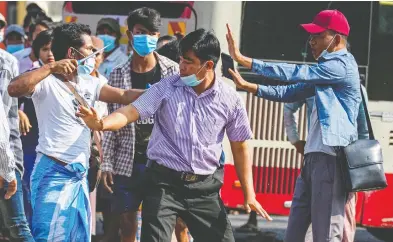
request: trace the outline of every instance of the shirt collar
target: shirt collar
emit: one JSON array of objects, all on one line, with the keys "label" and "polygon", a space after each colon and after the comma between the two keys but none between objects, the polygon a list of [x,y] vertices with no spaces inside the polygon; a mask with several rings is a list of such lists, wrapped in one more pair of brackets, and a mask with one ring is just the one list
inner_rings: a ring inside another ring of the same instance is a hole
[{"label": "shirt collar", "polygon": [[120,46],[116,48],[106,59],[106,61],[113,62],[117,60],[120,54],[121,56],[122,52]]}]

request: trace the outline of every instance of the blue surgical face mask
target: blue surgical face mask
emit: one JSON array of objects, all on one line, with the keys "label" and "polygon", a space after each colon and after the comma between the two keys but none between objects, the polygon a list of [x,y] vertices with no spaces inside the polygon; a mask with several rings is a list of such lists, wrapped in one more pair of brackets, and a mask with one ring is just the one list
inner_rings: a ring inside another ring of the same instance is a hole
[{"label": "blue surgical face mask", "polygon": [[157,38],[149,35],[133,35],[133,48],[138,55],[143,57],[151,53],[156,49],[157,45]]},{"label": "blue surgical face mask", "polygon": [[336,33],[330,42],[327,48],[321,52],[322,53],[318,56],[317,60],[322,57],[328,54],[329,52],[327,50],[331,45],[332,44],[334,39],[335,39],[336,35]]},{"label": "blue surgical face mask", "polygon": [[193,74],[188,76],[180,77],[180,78],[185,85],[188,86],[193,87],[197,86],[202,83],[205,78],[203,78],[200,80],[198,80],[196,75],[199,73],[206,64],[206,62],[198,71],[196,74]]},{"label": "blue surgical face mask", "polygon": [[92,57],[85,60],[83,64],[78,65],[77,69],[78,75],[89,75],[94,71],[95,67],[95,59],[96,58]]},{"label": "blue surgical face mask", "polygon": [[16,52],[24,49],[24,44],[10,44],[9,46],[8,44],[6,48],[7,52],[11,53],[15,53]]},{"label": "blue surgical face mask", "polygon": [[[81,61],[78,61],[78,64],[77,71],[78,75],[89,75],[94,71],[95,67],[95,57],[93,56],[85,60],[81,63],[79,63]],[[78,50],[73,47],[70,48],[75,51],[80,55],[84,57],[86,56],[84,55],[78,51]]]},{"label": "blue surgical face mask", "polygon": [[115,47],[115,44],[116,38],[112,36],[108,35],[98,35],[97,37],[101,39],[104,43],[104,47],[105,45],[106,47],[104,50],[105,53],[111,52]]}]

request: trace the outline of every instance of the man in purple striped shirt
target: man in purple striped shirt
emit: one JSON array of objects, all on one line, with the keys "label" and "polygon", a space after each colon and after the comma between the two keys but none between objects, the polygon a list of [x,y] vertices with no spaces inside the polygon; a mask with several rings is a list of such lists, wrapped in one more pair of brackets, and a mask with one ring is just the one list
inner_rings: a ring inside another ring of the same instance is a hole
[{"label": "man in purple striped shirt", "polygon": [[96,130],[117,130],[129,123],[146,119],[155,114],[156,121],[148,147],[149,168],[146,175],[145,197],[143,203],[142,238],[144,242],[170,241],[177,215],[181,217],[186,223],[195,241],[234,241],[232,229],[219,194],[223,179],[223,169],[219,169],[219,159],[222,152],[222,144],[225,130],[230,141],[236,169],[242,185],[247,211],[254,210],[270,221],[271,218],[256,200],[252,180],[251,164],[249,158],[247,140],[252,138],[252,134],[244,105],[236,91],[217,77],[214,71],[220,55],[220,44],[214,34],[203,29],[199,29],[186,36],[180,43],[181,58],[180,65],[180,74],[166,78],[155,84],[134,103],[116,111],[104,119],[99,119],[94,109],[80,108],[78,115],[82,117],[89,127]]}]

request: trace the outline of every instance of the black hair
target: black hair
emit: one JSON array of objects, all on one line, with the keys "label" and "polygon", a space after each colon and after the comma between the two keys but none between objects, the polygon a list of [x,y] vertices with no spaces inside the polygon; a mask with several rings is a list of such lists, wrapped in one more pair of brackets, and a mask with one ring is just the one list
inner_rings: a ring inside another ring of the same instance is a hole
[{"label": "black hair", "polygon": [[45,18],[39,18],[35,20],[29,25],[29,29],[28,36],[31,41],[32,39],[33,33],[38,25],[40,25],[46,27],[47,29],[51,29],[53,23]]},{"label": "black hair", "polygon": [[158,49],[157,48],[157,53],[170,59],[179,64],[180,58],[179,40],[173,40],[162,46]]},{"label": "black hair", "polygon": [[143,26],[151,32],[159,32],[159,29],[162,25],[160,13],[154,9],[145,7],[142,7],[131,12],[128,17],[127,20],[128,30],[132,32],[133,29],[136,24],[139,24]]},{"label": "black hair", "polygon": [[65,58],[67,52],[70,47],[75,47],[73,48],[78,49],[85,44],[82,39],[82,35],[86,34],[87,35],[91,35],[90,29],[88,25],[76,23],[66,23],[68,24],[63,24],[57,27],[53,31],[52,50],[55,60],[57,61]]},{"label": "black hair", "polygon": [[215,68],[219,60],[221,51],[220,49],[220,45],[219,41],[212,31],[208,31],[204,29],[199,29],[190,33],[183,38],[180,42],[180,52],[182,56],[189,51],[193,51],[196,56],[198,57],[201,62],[212,60]]},{"label": "black hair", "polygon": [[178,39],[174,36],[166,35],[159,37],[157,42],[157,46],[158,48],[162,46],[162,42],[166,41],[170,42],[171,41],[177,40]]},{"label": "black hair", "polygon": [[40,7],[35,3],[31,3],[26,6],[26,11],[29,13],[33,11],[43,11],[41,7]]},{"label": "black hair", "polygon": [[38,34],[35,40],[33,41],[32,46],[32,50],[37,59],[39,58],[40,49],[47,45],[51,43],[53,38],[51,30],[45,30]]},{"label": "black hair", "polygon": [[27,13],[24,19],[23,28],[25,28],[29,27],[31,23],[35,21],[37,19],[44,19],[50,22],[52,22],[52,19],[46,15],[45,11],[39,7],[36,3],[30,3],[26,8]]}]

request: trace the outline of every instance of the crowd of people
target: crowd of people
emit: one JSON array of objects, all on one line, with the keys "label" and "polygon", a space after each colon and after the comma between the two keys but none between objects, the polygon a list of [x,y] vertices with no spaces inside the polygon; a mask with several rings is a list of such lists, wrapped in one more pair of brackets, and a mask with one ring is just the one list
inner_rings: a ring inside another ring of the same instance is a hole
[{"label": "crowd of people", "polygon": [[[234,241],[232,228],[219,194],[223,181],[225,156],[222,143],[225,133],[229,139],[237,174],[242,185],[245,210],[251,213],[249,222],[241,228],[256,229],[257,213],[269,221],[273,220],[256,199],[247,142],[253,137],[245,107],[238,93],[223,81],[216,69],[221,53],[220,43],[213,32],[201,28],[186,35],[160,36],[161,20],[160,13],[153,9],[144,7],[132,11],[127,19],[130,54],[124,53],[120,47],[120,25],[115,18],[102,18],[97,24],[94,36],[89,26],[79,23],[54,23],[37,5],[30,5],[23,26],[8,25],[4,17],[0,16],[2,40],[7,50],[0,50],[0,120],[0,187],[4,192],[4,199],[0,199],[0,212],[2,235],[12,241],[91,241],[95,234],[96,211],[101,211],[104,219],[104,241],[135,242],[138,232],[138,213],[142,210],[141,242],[171,241],[173,232],[179,242],[189,241],[188,233],[197,241]],[[312,23],[301,26],[310,34],[309,43],[317,65],[301,65],[265,62],[247,57],[240,53],[229,26],[227,36],[228,50],[234,61],[260,75],[291,83],[283,86],[259,85],[245,81],[236,70],[229,70],[237,87],[265,99],[287,103],[284,108],[285,125],[289,140],[304,157],[304,166],[296,184],[285,241],[354,241],[356,194],[345,191],[340,171],[341,149],[355,140],[368,138],[368,131],[361,99],[361,86],[356,61],[346,47],[350,29],[345,16],[337,10],[326,10],[318,14]],[[307,103],[309,130],[307,142],[300,140],[294,115],[303,103]]]}]

